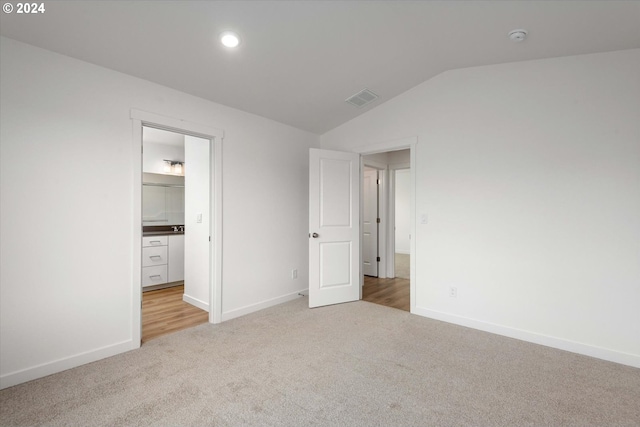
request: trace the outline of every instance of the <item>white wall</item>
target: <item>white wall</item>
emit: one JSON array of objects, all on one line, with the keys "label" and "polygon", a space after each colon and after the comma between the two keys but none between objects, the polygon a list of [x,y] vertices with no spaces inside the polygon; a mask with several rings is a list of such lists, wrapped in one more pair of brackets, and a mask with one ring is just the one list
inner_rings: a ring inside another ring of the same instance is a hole
[{"label": "white wall", "polygon": [[[130,112],[132,108],[223,129],[223,318],[229,318],[291,298],[307,288],[308,264],[308,148],[319,144],[315,135],[161,86],[2,37],[0,51],[0,143],[0,343],[0,385],[4,387],[137,347],[138,343],[132,342],[132,291],[132,272],[141,255],[133,253],[133,198],[133,139]],[[290,279],[290,269],[298,268],[298,280]]]},{"label": "white wall", "polygon": [[210,245],[209,237],[210,233],[210,141],[205,139],[186,135],[184,148],[186,161],[185,172],[185,239],[184,258],[185,270],[183,299],[187,302],[205,310],[209,311],[210,278],[209,273]]},{"label": "white wall", "polygon": [[394,168],[405,167],[409,167],[410,161],[410,150],[406,149],[402,150],[399,150],[388,152],[388,162],[390,167]]},{"label": "white wall", "polygon": [[384,153],[379,153],[371,154],[363,156],[364,162],[366,164],[372,163],[375,164],[384,165],[388,165],[388,153],[382,152]]},{"label": "white wall", "polygon": [[[616,52],[506,64],[448,71],[321,136],[322,148],[347,150],[413,135],[419,136],[416,151],[416,217],[428,213],[428,225],[416,224],[416,313],[640,367],[640,120],[640,49]],[[457,298],[448,297],[448,286],[457,286]]]},{"label": "white wall", "polygon": [[[146,135],[150,128],[143,127],[143,153],[142,160],[143,182],[151,182],[174,183],[183,187],[144,187],[142,195],[143,211],[143,226],[168,225],[184,225],[184,172],[180,175],[165,172],[165,159],[185,162],[185,153],[184,142],[180,146],[148,142]],[[166,222],[145,221],[145,218],[152,219],[158,219],[157,213],[167,220]],[[160,202],[164,196],[164,203]],[[180,137],[184,140],[184,135]],[[149,215],[154,213],[157,215]]]},{"label": "white wall", "polygon": [[395,170],[395,253],[409,254],[410,252],[410,189],[410,169]]},{"label": "white wall", "polygon": [[173,145],[150,143],[143,142],[144,151],[143,160],[143,172],[161,174],[168,174],[164,170],[165,163],[164,159],[185,162],[185,154],[184,147],[181,147]]}]

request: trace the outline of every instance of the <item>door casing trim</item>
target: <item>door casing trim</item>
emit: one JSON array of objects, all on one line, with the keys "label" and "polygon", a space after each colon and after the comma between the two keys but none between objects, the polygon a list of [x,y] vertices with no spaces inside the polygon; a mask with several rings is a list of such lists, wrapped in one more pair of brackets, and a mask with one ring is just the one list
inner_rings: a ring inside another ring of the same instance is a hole
[{"label": "door casing trim", "polygon": [[142,220],[142,127],[147,126],[194,136],[210,140],[210,188],[213,192],[210,196],[210,210],[212,214],[210,220],[211,247],[209,265],[209,323],[220,323],[222,310],[222,145],[224,137],[224,131],[206,125],[135,109],[130,109],[130,116],[132,123],[132,159],[133,163],[132,172],[132,237],[132,320],[131,324],[132,338],[133,343],[141,343],[141,312],[142,290],[141,284]]},{"label": "door casing trim", "polygon": [[[416,302],[416,281],[415,277],[416,265],[415,258],[416,248],[416,201],[415,192],[416,188],[415,179],[416,174],[415,165],[415,158],[418,136],[413,136],[404,138],[382,142],[354,148],[353,151],[361,155],[361,165],[365,164],[362,156],[379,153],[404,149],[410,149],[410,161],[409,165],[410,171],[410,193],[411,197],[410,206],[410,231],[411,235],[410,248],[410,312],[415,314]],[[361,205],[361,212],[360,223],[362,229],[363,219],[362,213],[363,201],[362,195],[363,181],[363,175],[361,171],[360,177],[361,197],[360,201]],[[364,283],[362,271],[362,259],[360,259],[360,271],[361,289]],[[362,255],[362,239],[360,239],[361,253]]]}]

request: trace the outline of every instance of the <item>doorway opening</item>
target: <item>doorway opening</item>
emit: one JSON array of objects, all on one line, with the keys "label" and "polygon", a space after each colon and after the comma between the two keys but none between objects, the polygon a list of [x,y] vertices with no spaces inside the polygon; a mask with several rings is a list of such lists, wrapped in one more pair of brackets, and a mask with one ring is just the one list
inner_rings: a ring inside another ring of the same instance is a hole
[{"label": "doorway opening", "polygon": [[210,140],[143,125],[142,132],[142,336],[142,343],[153,338],[208,322],[209,280],[209,219],[210,175],[208,157]]},{"label": "doorway opening", "polygon": [[[143,313],[145,324],[145,341],[156,336],[204,322],[219,323],[221,316],[221,255],[222,249],[221,222],[221,145],[223,132],[207,126],[132,109],[134,156],[133,198],[134,202],[133,223],[133,279],[132,306],[133,312],[132,333],[134,342],[143,342]],[[153,328],[149,326],[149,317],[155,317]]]},{"label": "doorway opening", "polygon": [[411,312],[411,175],[411,149],[401,149],[370,154],[362,156],[363,172],[362,178],[363,210],[362,232],[363,258],[362,299],[371,302]]}]

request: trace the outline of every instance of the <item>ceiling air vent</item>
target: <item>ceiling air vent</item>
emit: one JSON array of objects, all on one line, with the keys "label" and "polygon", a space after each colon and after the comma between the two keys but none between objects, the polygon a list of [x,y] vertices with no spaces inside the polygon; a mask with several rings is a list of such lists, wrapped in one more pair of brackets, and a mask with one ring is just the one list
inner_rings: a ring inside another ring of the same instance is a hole
[{"label": "ceiling air vent", "polygon": [[378,98],[378,95],[377,95],[368,89],[364,89],[344,101],[359,108],[364,106],[364,105],[368,104]]}]

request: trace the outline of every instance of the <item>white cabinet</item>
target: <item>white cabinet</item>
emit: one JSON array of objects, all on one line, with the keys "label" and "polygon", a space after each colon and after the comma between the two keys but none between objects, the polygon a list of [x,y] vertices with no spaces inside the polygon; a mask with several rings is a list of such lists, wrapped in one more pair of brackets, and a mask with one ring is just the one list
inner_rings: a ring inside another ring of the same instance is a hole
[{"label": "white cabinet", "polygon": [[142,242],[143,249],[144,247],[157,246],[167,246],[168,238],[168,236],[164,235],[162,236],[149,236],[143,237]]},{"label": "white cabinet", "polygon": [[141,282],[143,287],[163,284],[168,282],[168,271],[167,267],[168,251],[167,245],[168,241],[167,236],[147,236],[142,238],[142,275]]},{"label": "white cabinet", "polygon": [[142,254],[142,267],[145,267],[161,265],[166,265],[168,260],[168,246],[155,246],[153,247],[143,247]]},{"label": "white cabinet", "polygon": [[167,265],[150,266],[142,268],[142,286],[144,287],[158,285],[162,284],[167,283]]},{"label": "white cabinet", "polygon": [[157,285],[184,280],[184,235],[144,236],[142,242],[142,286],[144,287]]},{"label": "white cabinet", "polygon": [[171,282],[184,280],[184,235],[170,235],[168,239],[168,281]]}]

